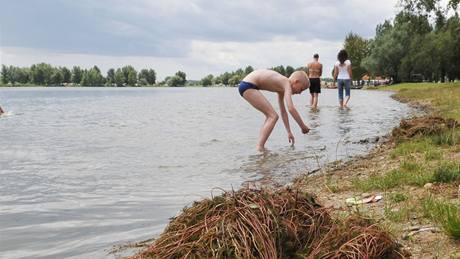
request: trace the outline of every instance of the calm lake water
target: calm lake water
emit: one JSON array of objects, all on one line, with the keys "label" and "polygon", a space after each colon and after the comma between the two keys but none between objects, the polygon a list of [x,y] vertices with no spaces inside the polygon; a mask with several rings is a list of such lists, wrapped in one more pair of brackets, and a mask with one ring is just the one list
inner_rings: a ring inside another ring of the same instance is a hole
[{"label": "calm lake water", "polygon": [[[217,187],[225,189],[238,188],[245,182],[274,183],[286,184],[298,175],[313,170],[326,163],[364,153],[371,148],[373,144],[358,144],[362,140],[385,134],[410,112],[408,107],[391,99],[390,93],[373,91],[352,91],[351,110],[338,110],[336,90],[324,90],[320,97],[318,112],[313,112],[306,106],[309,102],[309,94],[305,93],[294,98],[299,111],[312,130],[309,135],[302,135],[296,123],[291,119],[291,127],[296,138],[296,147],[290,148],[281,120],[277,125],[267,144],[268,152],[263,154],[254,151],[263,116],[242,99],[235,88],[170,88],[166,89],[130,88],[0,88],[0,103],[9,114],[0,118],[0,258],[93,258],[114,257],[107,254],[113,245],[148,239],[161,232],[170,217],[192,201],[218,193]],[[275,94],[265,93],[275,105]]]}]

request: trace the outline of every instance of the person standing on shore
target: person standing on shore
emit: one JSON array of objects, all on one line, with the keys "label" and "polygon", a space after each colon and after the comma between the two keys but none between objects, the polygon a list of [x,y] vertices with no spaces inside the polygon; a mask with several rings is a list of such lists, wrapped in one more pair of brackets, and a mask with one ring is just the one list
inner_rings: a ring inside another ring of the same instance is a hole
[{"label": "person standing on shore", "polygon": [[310,82],[310,92],[311,96],[310,105],[312,109],[316,110],[317,108],[318,101],[318,97],[321,92],[321,82],[320,78],[322,75],[323,66],[322,65],[319,61],[319,56],[318,54],[314,54],[313,58],[314,58],[313,62],[312,62],[307,65],[308,71],[308,75]]},{"label": "person standing on shore", "polygon": [[[352,75],[352,71],[351,62],[348,58],[348,53],[342,49],[338,54],[338,61],[335,63],[333,76],[334,80],[334,85],[337,80],[338,87],[338,91],[339,103],[341,108],[347,108],[348,103],[350,99],[350,91]],[[346,99],[344,103],[343,91],[345,88],[345,95]]]}]

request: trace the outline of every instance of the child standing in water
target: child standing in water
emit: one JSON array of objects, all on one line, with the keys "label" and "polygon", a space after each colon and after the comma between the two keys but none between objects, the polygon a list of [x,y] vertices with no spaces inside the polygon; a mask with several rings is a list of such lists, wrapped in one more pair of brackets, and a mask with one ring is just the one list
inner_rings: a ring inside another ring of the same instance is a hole
[{"label": "child standing in water", "polygon": [[[247,75],[239,84],[239,91],[241,96],[245,99],[255,108],[264,114],[266,118],[260,132],[259,140],[257,146],[257,150],[262,151],[265,149],[265,144],[273,129],[279,117],[272,106],[259,90],[264,90],[277,93],[281,116],[288,135],[288,141],[293,145],[295,140],[290,128],[287,110],[300,127],[303,134],[309,133],[309,129],[304,123],[300,115],[294,106],[292,99],[292,94],[299,94],[303,91],[309,88],[310,83],[308,77],[304,71],[296,71],[288,78],[272,70],[256,70]],[[286,112],[285,102],[287,107]]]}]

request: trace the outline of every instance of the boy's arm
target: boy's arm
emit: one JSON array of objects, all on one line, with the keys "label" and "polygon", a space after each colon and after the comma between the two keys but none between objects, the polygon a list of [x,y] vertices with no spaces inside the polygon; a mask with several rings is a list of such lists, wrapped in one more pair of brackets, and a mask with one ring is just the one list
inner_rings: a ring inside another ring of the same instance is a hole
[{"label": "boy's arm", "polygon": [[290,133],[291,131],[289,123],[288,115],[285,106],[283,96],[283,94],[279,93],[278,94],[278,99],[280,110],[281,116],[287,132]]},{"label": "boy's arm", "polygon": [[288,139],[291,144],[294,145],[294,137],[291,131],[289,121],[288,115],[285,107],[283,94],[279,93],[278,94],[278,99],[280,110],[282,120],[288,135]]},{"label": "boy's arm", "polygon": [[305,125],[300,115],[296,109],[293,103],[292,98],[292,92],[291,88],[288,84],[290,83],[286,82],[284,94],[284,100],[286,103],[289,112],[301,129],[304,134],[308,133],[310,129]]},{"label": "boy's arm", "polygon": [[320,73],[319,75],[321,78],[323,70],[323,66],[324,65],[320,64]]}]

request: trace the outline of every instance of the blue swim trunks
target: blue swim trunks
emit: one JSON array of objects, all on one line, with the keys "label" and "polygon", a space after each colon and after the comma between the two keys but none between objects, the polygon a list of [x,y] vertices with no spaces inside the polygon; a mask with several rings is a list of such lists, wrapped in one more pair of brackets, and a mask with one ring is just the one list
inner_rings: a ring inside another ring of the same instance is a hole
[{"label": "blue swim trunks", "polygon": [[240,95],[243,96],[243,94],[246,90],[250,89],[254,89],[259,90],[259,88],[254,84],[249,82],[241,81],[238,88]]}]

